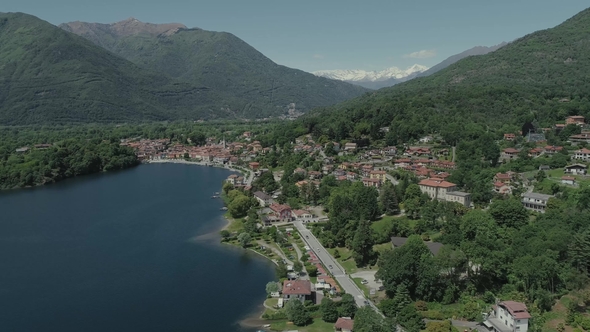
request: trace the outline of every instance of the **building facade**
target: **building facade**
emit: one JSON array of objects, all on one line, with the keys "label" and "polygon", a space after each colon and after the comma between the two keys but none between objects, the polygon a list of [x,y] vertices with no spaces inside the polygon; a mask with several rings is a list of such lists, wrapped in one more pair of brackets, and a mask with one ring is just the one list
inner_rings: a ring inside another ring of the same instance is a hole
[{"label": "building facade", "polygon": [[544,212],[546,208],[548,200],[554,196],[550,195],[543,194],[531,192],[529,193],[525,193],[522,200],[522,204],[526,209],[531,210],[538,212]]},{"label": "building facade", "polygon": [[484,325],[496,332],[528,332],[528,321],[531,317],[525,304],[513,301],[503,301],[494,306],[492,311],[484,322]]}]

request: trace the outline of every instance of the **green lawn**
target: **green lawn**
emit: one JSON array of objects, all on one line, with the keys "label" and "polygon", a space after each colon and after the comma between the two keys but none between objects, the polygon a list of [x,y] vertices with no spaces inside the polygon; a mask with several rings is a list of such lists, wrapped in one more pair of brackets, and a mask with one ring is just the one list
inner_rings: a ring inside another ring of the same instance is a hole
[{"label": "green lawn", "polygon": [[361,278],[352,278],[356,285],[363,291],[364,294],[368,299],[369,295],[369,291],[367,287],[360,282],[365,279]]},{"label": "green lawn", "polygon": [[243,219],[233,219],[229,214],[229,213],[224,214],[224,215],[230,223],[226,229],[230,232],[232,233],[241,231],[243,228]]},{"label": "green lawn", "polygon": [[388,243],[378,244],[373,246],[373,249],[380,254],[386,250],[388,249],[392,249],[392,245],[389,241]]},{"label": "green lawn", "polygon": [[340,254],[340,258],[337,258],[337,260],[342,266],[346,271],[347,273],[351,274],[357,272],[358,269],[354,260],[352,257],[352,251],[346,248],[332,248],[327,248],[328,251],[333,257],[334,253],[334,249],[339,249],[338,250]]},{"label": "green lawn", "polygon": [[265,304],[268,306],[273,307],[273,308],[277,306],[278,302],[278,298],[270,298],[266,300],[265,299]]},{"label": "green lawn", "polygon": [[303,327],[298,327],[289,322],[285,320],[278,321],[271,323],[271,330],[276,331],[293,330],[297,330],[300,332],[334,332],[334,323],[327,323],[323,321],[319,318],[314,318],[313,323],[307,326]]}]

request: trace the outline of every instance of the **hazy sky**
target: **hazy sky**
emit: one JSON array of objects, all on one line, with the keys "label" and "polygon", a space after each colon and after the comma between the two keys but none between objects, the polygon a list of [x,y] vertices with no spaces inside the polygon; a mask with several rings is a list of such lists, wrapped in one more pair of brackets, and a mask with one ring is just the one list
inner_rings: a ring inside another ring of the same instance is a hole
[{"label": "hazy sky", "polygon": [[415,63],[431,66],[452,55],[478,45],[489,46],[512,40],[534,31],[555,26],[589,6],[588,0],[347,0],[158,0],[129,1],[122,0],[2,0],[0,11],[29,13],[55,24],[77,20],[91,22],[110,23],[133,17],[141,21],[155,23],[179,22],[187,26],[233,33],[279,64],[310,71],[325,69],[354,69],[379,70],[394,66],[405,68]]}]

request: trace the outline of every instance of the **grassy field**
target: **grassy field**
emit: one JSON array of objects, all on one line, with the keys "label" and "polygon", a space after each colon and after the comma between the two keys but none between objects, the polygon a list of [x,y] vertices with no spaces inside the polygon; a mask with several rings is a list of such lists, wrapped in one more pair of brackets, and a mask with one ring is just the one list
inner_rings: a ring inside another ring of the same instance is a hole
[{"label": "grassy field", "polygon": [[224,216],[229,222],[229,224],[226,229],[227,230],[232,233],[241,231],[243,228],[243,219],[235,219],[230,216],[229,212],[225,212]]}]

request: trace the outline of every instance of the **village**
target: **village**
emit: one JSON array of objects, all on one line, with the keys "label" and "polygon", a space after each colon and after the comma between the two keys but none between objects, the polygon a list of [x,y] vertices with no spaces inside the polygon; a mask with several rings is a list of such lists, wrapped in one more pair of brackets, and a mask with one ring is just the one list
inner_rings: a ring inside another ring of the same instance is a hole
[{"label": "village", "polygon": [[[332,249],[324,247],[320,240],[314,236],[312,224],[322,224],[329,220],[322,205],[291,206],[285,201],[281,186],[272,191],[256,190],[252,183],[263,176],[270,176],[278,183],[287,175],[284,169],[271,167],[265,163],[265,154],[286,152],[277,147],[264,147],[252,132],[245,132],[233,142],[211,137],[201,146],[185,145],[165,139],[148,140],[144,139],[123,140],[120,144],[134,149],[139,159],[146,163],[182,160],[210,166],[225,167],[240,171],[242,175],[232,174],[225,180],[232,188],[239,190],[258,201],[259,228],[275,228],[287,238],[286,243],[255,241],[255,250],[286,266],[287,274],[268,296],[266,317],[270,319],[291,299],[319,305],[324,297],[341,300],[343,294],[352,294],[352,301],[359,307],[367,305],[377,309],[377,303],[383,295],[383,286],[373,270],[352,269]],[[369,147],[353,142],[315,142],[311,135],[302,136],[292,143],[292,153],[303,154],[315,162],[312,168],[300,165],[292,171],[299,178],[295,185],[299,191],[304,192],[311,188],[319,189],[324,178],[332,177],[338,182],[347,181],[360,183],[364,186],[381,190],[387,182],[397,186],[403,173],[414,178],[421,192],[432,200],[456,204],[468,209],[477,208],[471,193],[463,191],[448,179],[457,168],[455,147],[445,145],[440,136],[433,134],[412,143],[399,146]],[[554,195],[535,191],[536,180],[547,178],[559,185],[575,188],[586,182],[587,163],[590,158],[590,150],[585,147],[590,141],[590,133],[582,116],[571,116],[551,129],[543,128],[540,134],[505,133],[497,143],[501,148],[498,165],[513,163],[522,158],[535,159],[541,163],[534,172],[498,171],[490,182],[490,190],[495,197],[518,195],[522,206],[533,213],[543,213]],[[502,317],[509,317],[520,322],[520,331],[527,331],[526,320],[530,317],[524,304],[512,301],[505,301],[495,306],[481,324],[453,322],[459,327],[468,329],[505,331],[508,324]],[[580,133],[569,135],[567,146],[549,145],[542,134],[552,130],[558,134],[569,125],[578,127]],[[353,331],[353,317],[341,316],[331,328],[337,331]],[[408,239],[404,237],[392,237],[388,248],[400,248]],[[566,164],[558,166],[542,162],[556,155],[563,156]],[[424,240],[434,256],[442,247],[441,243]],[[400,204],[399,216],[404,216],[404,206]]]}]

